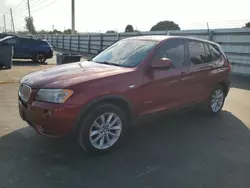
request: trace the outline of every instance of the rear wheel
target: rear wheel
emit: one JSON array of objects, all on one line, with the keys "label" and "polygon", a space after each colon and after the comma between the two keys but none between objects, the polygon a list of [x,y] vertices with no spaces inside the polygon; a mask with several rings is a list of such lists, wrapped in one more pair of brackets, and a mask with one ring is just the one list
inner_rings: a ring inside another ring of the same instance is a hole
[{"label": "rear wheel", "polygon": [[42,64],[45,63],[47,58],[46,58],[45,54],[41,53],[38,53],[35,57],[34,56],[32,60],[34,61],[34,62]]},{"label": "rear wheel", "polygon": [[211,94],[207,105],[207,111],[211,114],[218,114],[221,110],[223,107],[225,99],[225,93],[222,87],[218,87],[214,89]]},{"label": "rear wheel", "polygon": [[125,133],[127,129],[127,121],[124,113],[121,109],[114,105],[110,104],[103,104],[98,106],[90,112],[88,116],[83,120],[79,126],[78,137],[78,142],[82,149],[92,154],[101,154],[112,151],[118,147],[121,143],[124,137]]}]

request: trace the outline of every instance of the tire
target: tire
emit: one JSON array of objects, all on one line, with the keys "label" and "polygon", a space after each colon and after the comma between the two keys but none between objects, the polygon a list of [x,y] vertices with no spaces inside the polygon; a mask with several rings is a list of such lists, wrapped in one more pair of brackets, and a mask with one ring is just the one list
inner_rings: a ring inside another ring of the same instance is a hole
[{"label": "tire", "polygon": [[221,86],[219,86],[215,88],[212,92],[207,103],[206,110],[207,113],[212,115],[216,115],[220,112],[223,107],[225,99],[225,92]]},{"label": "tire", "polygon": [[[123,141],[128,127],[128,122],[124,113],[120,108],[114,105],[110,104],[102,104],[97,106],[92,110],[88,113],[87,117],[83,119],[79,125],[77,135],[77,140],[80,147],[90,154],[98,155],[113,151],[119,147]],[[109,125],[108,123],[109,120]]]},{"label": "tire", "polygon": [[45,55],[46,54],[40,53],[38,53],[34,58],[33,56],[33,60],[32,58],[33,62],[43,64],[45,63],[47,59]]}]

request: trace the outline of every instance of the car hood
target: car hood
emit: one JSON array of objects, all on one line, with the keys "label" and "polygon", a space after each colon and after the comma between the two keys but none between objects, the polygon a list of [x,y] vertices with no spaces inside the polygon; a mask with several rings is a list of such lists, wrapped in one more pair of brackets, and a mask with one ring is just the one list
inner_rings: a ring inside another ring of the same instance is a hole
[{"label": "car hood", "polygon": [[32,88],[66,88],[80,83],[85,82],[96,79],[105,77],[119,74],[128,72],[134,69],[114,66],[85,61],[86,62],[71,63],[54,67],[31,73],[25,76],[21,79],[21,83],[27,84]]}]

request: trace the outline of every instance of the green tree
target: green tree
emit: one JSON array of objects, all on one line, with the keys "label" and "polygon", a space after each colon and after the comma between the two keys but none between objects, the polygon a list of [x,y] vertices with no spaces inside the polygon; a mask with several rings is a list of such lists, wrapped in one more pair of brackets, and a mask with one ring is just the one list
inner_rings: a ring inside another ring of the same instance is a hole
[{"label": "green tree", "polygon": [[179,25],[172,21],[161,21],[159,22],[150,29],[150,31],[158,31],[173,30],[180,30],[180,29]]},{"label": "green tree", "polygon": [[39,34],[48,34],[48,31],[42,30],[37,33]]},{"label": "green tree", "polygon": [[245,25],[246,28],[250,28],[250,22],[247,22]]},{"label": "green tree", "polygon": [[133,32],[134,30],[132,25],[127,25],[125,29],[125,32]]},{"label": "green tree", "polygon": [[106,33],[117,33],[117,32],[113,30],[110,30],[106,31]]},{"label": "green tree", "polygon": [[30,33],[27,31],[17,31],[17,34],[21,35],[25,35]]},{"label": "green tree", "polygon": [[60,34],[63,33],[59,30],[56,30],[56,29],[52,32],[56,34]]},{"label": "green tree", "polygon": [[[72,32],[72,30],[70,29],[66,29],[68,30],[64,30],[63,33],[66,34],[71,34]],[[75,35],[77,32],[78,31],[75,31]]]},{"label": "green tree", "polygon": [[36,32],[34,24],[34,20],[33,17],[25,17],[25,23],[26,29],[30,32],[28,33],[35,34]]}]

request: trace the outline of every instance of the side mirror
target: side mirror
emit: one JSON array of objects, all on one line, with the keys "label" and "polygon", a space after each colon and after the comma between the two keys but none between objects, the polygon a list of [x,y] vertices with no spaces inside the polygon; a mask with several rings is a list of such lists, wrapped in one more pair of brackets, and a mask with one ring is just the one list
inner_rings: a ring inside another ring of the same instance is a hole
[{"label": "side mirror", "polygon": [[158,59],[154,60],[151,66],[153,69],[168,69],[172,67],[172,61],[170,59],[166,58],[160,58],[162,59]]}]

